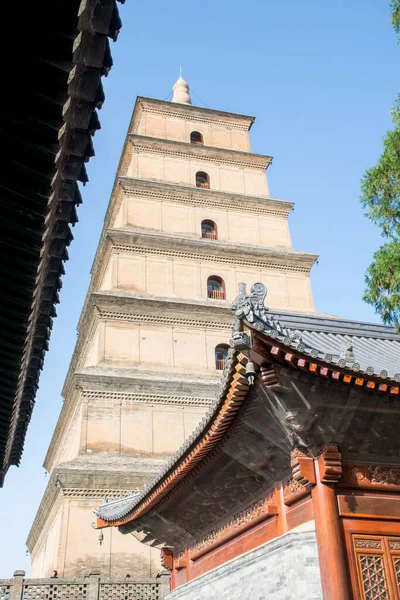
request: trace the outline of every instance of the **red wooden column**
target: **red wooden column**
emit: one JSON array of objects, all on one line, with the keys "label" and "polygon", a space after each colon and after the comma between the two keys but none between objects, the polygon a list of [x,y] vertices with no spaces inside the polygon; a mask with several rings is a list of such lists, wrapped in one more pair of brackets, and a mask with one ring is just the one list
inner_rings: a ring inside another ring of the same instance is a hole
[{"label": "red wooden column", "polygon": [[312,490],[312,496],[316,530],[322,586],[324,600],[348,600],[352,599],[347,572],[347,565],[344,542],[341,529],[337,505],[335,486],[341,475],[341,456],[336,445],[330,444],[323,448],[322,454],[315,463],[316,483]]}]

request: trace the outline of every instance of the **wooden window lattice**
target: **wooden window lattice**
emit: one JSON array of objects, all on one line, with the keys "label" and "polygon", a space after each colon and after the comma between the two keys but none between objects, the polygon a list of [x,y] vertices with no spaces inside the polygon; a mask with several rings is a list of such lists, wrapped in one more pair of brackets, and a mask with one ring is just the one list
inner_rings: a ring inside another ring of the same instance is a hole
[{"label": "wooden window lattice", "polygon": [[400,557],[394,557],[393,561],[396,578],[396,582],[398,587],[399,595],[400,593]]},{"label": "wooden window lattice", "polygon": [[389,598],[385,573],[382,556],[369,554],[364,556],[360,554],[358,558],[360,566],[362,582],[365,600],[384,600]]},{"label": "wooden window lattice", "polygon": [[59,583],[61,584],[30,584],[24,585],[23,592],[23,596],[22,600],[86,600],[87,586],[86,584]]},{"label": "wooden window lattice", "polygon": [[391,535],[379,535],[369,534],[365,535],[353,534],[352,539],[352,543],[357,565],[357,590],[356,597],[365,600],[400,600],[400,537]]}]

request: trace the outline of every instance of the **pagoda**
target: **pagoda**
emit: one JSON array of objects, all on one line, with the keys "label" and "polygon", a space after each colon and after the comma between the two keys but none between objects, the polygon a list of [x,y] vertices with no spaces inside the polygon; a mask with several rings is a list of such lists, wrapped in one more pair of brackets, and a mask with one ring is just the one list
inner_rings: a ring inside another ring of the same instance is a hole
[{"label": "pagoda", "polygon": [[172,102],[138,97],[133,111],[92,270],[92,278],[78,326],[79,336],[62,393],[65,401],[44,464],[51,477],[27,540],[32,559],[31,577],[48,577],[55,569],[60,577],[78,577],[97,569],[104,576],[150,577],[159,570],[159,551],[111,528],[100,532],[89,525],[94,519],[93,510],[104,500],[129,497],[150,480],[194,430],[212,404],[227,358],[233,321],[230,305],[236,295],[237,283],[259,281],[268,286],[271,309],[305,314],[314,312],[309,273],[317,256],[292,250],[287,219],[293,204],[270,197],[266,176],[272,157],[251,153],[249,135],[254,117],[192,106],[188,85],[181,77],[175,82]]}]

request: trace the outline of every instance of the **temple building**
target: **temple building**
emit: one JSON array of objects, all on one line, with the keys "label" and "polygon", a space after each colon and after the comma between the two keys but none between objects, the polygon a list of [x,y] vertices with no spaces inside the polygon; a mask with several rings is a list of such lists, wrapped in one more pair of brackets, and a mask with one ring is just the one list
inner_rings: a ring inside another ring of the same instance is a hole
[{"label": "temple building", "polygon": [[305,598],[309,600],[398,600],[400,592],[400,438],[399,433],[400,337],[389,327],[320,316],[279,312],[265,308],[266,286],[260,282],[253,285],[248,296],[245,284],[239,285],[239,294],[233,304],[235,322],[222,382],[216,398],[202,422],[150,485],[128,498],[103,503],[97,510],[97,528],[118,527],[122,534],[132,533],[146,545],[161,548],[163,564],[171,570],[171,591],[168,600],[262,599],[275,600]]},{"label": "temple building", "polygon": [[[160,570],[159,550],[111,527],[100,531],[90,527],[94,510],[106,497],[113,507],[113,498],[128,498],[148,484],[195,429],[209,409],[215,410],[214,398],[227,360],[233,320],[230,304],[235,299],[238,283],[259,281],[268,286],[270,306],[273,310],[306,315],[314,312],[309,273],[317,256],[293,250],[287,220],[293,204],[270,197],[266,176],[272,157],[251,153],[249,135],[254,117],[192,106],[188,84],[179,77],[171,102],[138,97],[133,111],[92,270],[92,278],[78,327],[79,336],[63,390],[65,401],[44,464],[51,477],[27,540],[32,559],[31,577],[48,577],[55,569],[60,577],[77,577],[97,569],[104,576],[148,577]],[[223,464],[217,474],[228,488],[233,481]],[[189,541],[179,525],[179,553]],[[263,473],[266,457],[253,458]],[[194,503],[193,508],[201,520],[206,518]],[[246,498],[255,486],[243,486]],[[177,582],[186,577],[181,569]],[[286,455],[282,457],[282,468],[286,468]],[[228,365],[240,364],[231,358]]]}]

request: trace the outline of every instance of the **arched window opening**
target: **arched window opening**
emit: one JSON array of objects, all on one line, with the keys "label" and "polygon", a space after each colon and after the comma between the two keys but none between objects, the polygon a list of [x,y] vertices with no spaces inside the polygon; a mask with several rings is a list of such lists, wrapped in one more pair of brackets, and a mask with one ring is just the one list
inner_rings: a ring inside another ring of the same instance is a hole
[{"label": "arched window opening", "polygon": [[201,133],[197,131],[192,131],[190,135],[190,141],[192,144],[203,145],[204,145],[204,141],[203,137]]},{"label": "arched window opening", "polygon": [[211,220],[207,219],[203,220],[201,224],[201,228],[202,238],[217,240],[218,238],[217,226],[215,222]]},{"label": "arched window opening", "polygon": [[215,351],[215,360],[216,370],[220,371],[224,370],[225,365],[228,355],[229,346],[226,344],[220,344],[216,346]]},{"label": "arched window opening", "polygon": [[221,277],[212,275],[208,278],[207,283],[207,294],[208,298],[216,300],[225,300],[225,285],[223,280]]},{"label": "arched window opening", "polygon": [[196,187],[200,188],[209,189],[210,189],[210,179],[208,174],[204,172],[197,172],[196,175]]}]

